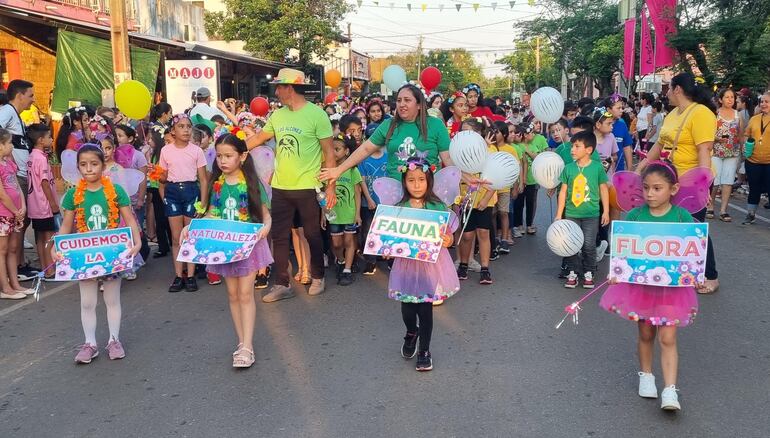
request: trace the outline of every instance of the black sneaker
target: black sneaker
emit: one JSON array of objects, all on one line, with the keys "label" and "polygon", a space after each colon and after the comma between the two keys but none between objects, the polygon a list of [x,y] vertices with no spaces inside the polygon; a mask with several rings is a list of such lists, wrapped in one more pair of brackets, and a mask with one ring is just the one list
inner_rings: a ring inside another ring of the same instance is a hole
[{"label": "black sneaker", "polygon": [[505,241],[501,241],[498,251],[502,254],[510,254],[510,247],[509,243]]},{"label": "black sneaker", "polygon": [[372,262],[367,262],[367,263],[363,272],[363,275],[373,275],[375,274],[377,269],[376,267],[376,263]]},{"label": "black sneaker", "polygon": [[457,275],[459,280],[467,280],[468,278],[468,265],[461,262],[458,266],[457,271]]},{"label": "black sneaker", "polygon": [[480,272],[480,278],[479,283],[482,285],[488,285],[493,284],[493,280],[492,279],[491,274],[488,268],[482,268]]},{"label": "black sneaker", "polygon": [[490,257],[490,261],[494,261],[499,259],[500,256],[498,251],[499,250],[495,249],[491,251]]},{"label": "black sneaker", "polygon": [[755,213],[748,213],[746,217],[742,223],[744,225],[754,224],[756,219],[755,217]]},{"label": "black sneaker", "polygon": [[184,285],[182,278],[177,276],[177,278],[176,276],[168,289],[168,292],[173,293],[181,291],[183,289]]},{"label": "black sneaker", "polygon": [[392,270],[393,262],[394,264],[394,259],[392,258],[387,261],[388,271]]},{"label": "black sneaker", "polygon": [[559,273],[558,278],[562,279],[566,279],[569,274],[570,270],[566,267],[562,266]]},{"label": "black sneaker", "polygon": [[342,286],[347,286],[352,284],[354,279],[353,280],[353,276],[352,272],[342,272],[337,283]]},{"label": "black sneaker", "polygon": [[192,277],[187,277],[187,279],[185,283],[185,290],[188,292],[193,292],[198,291],[198,287],[196,279],[194,276],[190,276]]},{"label": "black sneaker", "polygon": [[418,337],[418,333],[411,333],[407,332],[404,338],[404,342],[401,348],[401,356],[406,359],[410,359],[415,356],[416,352]]},{"label": "black sneaker", "polygon": [[255,288],[258,289],[263,289],[267,288],[268,284],[268,280],[266,275],[257,275],[255,282]]},{"label": "black sneaker", "polygon": [[432,359],[429,351],[425,351],[419,353],[416,363],[416,371],[429,371],[433,369]]},{"label": "black sneaker", "polygon": [[154,253],[153,257],[156,258],[161,258],[166,256],[170,253],[167,251],[158,251]]},{"label": "black sneaker", "polygon": [[344,262],[343,264],[337,263],[336,264],[336,277],[338,281],[340,280],[342,273],[345,267]]},{"label": "black sneaker", "polygon": [[202,280],[206,280],[207,279],[207,275],[205,267],[205,265],[197,265],[196,263],[195,268],[195,277],[198,279]]},{"label": "black sneaker", "polygon": [[354,258],[354,262],[352,264],[351,268],[351,272],[355,274],[360,272],[360,269],[358,264],[358,260],[355,260]]},{"label": "black sneaker", "polygon": [[38,272],[34,272],[32,269],[27,266],[23,266],[18,268],[17,273],[17,279],[20,281],[27,281],[32,280],[37,277]]},{"label": "black sneaker", "polygon": [[272,271],[272,265],[268,265],[266,269],[266,273],[265,276],[266,278],[270,278]]}]

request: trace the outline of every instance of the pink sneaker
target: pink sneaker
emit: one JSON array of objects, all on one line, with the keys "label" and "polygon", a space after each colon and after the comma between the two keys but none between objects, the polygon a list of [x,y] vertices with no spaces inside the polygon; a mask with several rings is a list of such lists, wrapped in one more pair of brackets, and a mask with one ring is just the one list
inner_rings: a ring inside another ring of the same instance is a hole
[{"label": "pink sneaker", "polygon": [[99,353],[96,345],[86,343],[81,346],[79,351],[75,359],[76,363],[89,364],[93,358],[97,357]]},{"label": "pink sneaker", "polygon": [[106,348],[110,359],[113,360],[121,359],[125,357],[125,352],[120,341],[113,338],[107,345]]}]

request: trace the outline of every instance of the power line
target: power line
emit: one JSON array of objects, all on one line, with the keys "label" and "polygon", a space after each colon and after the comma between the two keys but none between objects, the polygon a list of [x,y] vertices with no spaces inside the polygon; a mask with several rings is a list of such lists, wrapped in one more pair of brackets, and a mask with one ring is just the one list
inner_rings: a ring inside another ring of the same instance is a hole
[{"label": "power line", "polygon": [[439,34],[455,32],[467,30],[476,29],[482,27],[490,26],[517,21],[514,19],[508,19],[510,20],[505,20],[491,23],[487,23],[479,25],[453,29],[441,31],[428,32],[415,34],[401,34],[372,37],[372,39],[377,38],[393,38],[408,37],[423,36]]}]

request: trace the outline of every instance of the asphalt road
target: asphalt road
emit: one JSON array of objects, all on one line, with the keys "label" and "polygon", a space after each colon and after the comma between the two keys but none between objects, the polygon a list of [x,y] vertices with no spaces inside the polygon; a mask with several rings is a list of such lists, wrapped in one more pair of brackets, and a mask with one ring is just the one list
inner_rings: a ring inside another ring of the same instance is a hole
[{"label": "asphalt road", "polygon": [[[697,323],[679,332],[681,413],[671,414],[659,410],[659,402],[637,397],[636,326],[598,309],[598,296],[586,302],[577,327],[569,323],[555,331],[564,307],[585,292],[565,290],[556,278],[559,260],[545,247],[544,236],[550,213],[547,202],[541,199],[538,236],[518,239],[512,253],[491,264],[495,285],[482,287],[473,273],[461,292],[436,310],[432,350],[435,369],[421,374],[398,354],[404,331],[398,304],[386,298],[387,276],[382,270],[345,288],[330,284],[325,295],[312,298],[303,293],[290,301],[257,305],[256,364],[249,370],[235,370],[230,367],[235,341],[223,286],[203,286],[198,293],[166,293],[171,274],[170,259],[153,260],[133,283],[124,282],[122,339],[128,357],[111,362],[103,352],[90,366],[74,365],[75,347],[82,342],[77,287],[52,284],[39,303],[0,301],[0,437],[161,437],[172,436],[209,437],[251,436],[270,437],[426,436],[471,437],[615,437],[619,436],[770,437],[770,340],[770,298],[766,287],[770,261],[770,224],[760,221],[749,227],[738,224],[743,215],[733,210],[737,223],[711,222],[722,288],[716,295],[701,297]],[[105,309],[100,302],[98,338],[102,344],[107,336]],[[662,385],[657,358],[658,387]]]}]

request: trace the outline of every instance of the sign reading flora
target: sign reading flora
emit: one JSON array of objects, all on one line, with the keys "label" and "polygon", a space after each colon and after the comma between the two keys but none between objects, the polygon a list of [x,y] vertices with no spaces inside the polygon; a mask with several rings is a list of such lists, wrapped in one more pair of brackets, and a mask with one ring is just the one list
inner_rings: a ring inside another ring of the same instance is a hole
[{"label": "sign reading flora", "polygon": [[406,258],[435,263],[442,245],[441,235],[445,232],[449,218],[449,212],[382,205],[378,205],[366,242],[365,254]]},{"label": "sign reading flora", "polygon": [[678,287],[692,287],[705,280],[705,262],[707,250],[708,223],[660,223],[613,221],[612,226],[610,276],[621,282],[659,286]]}]

